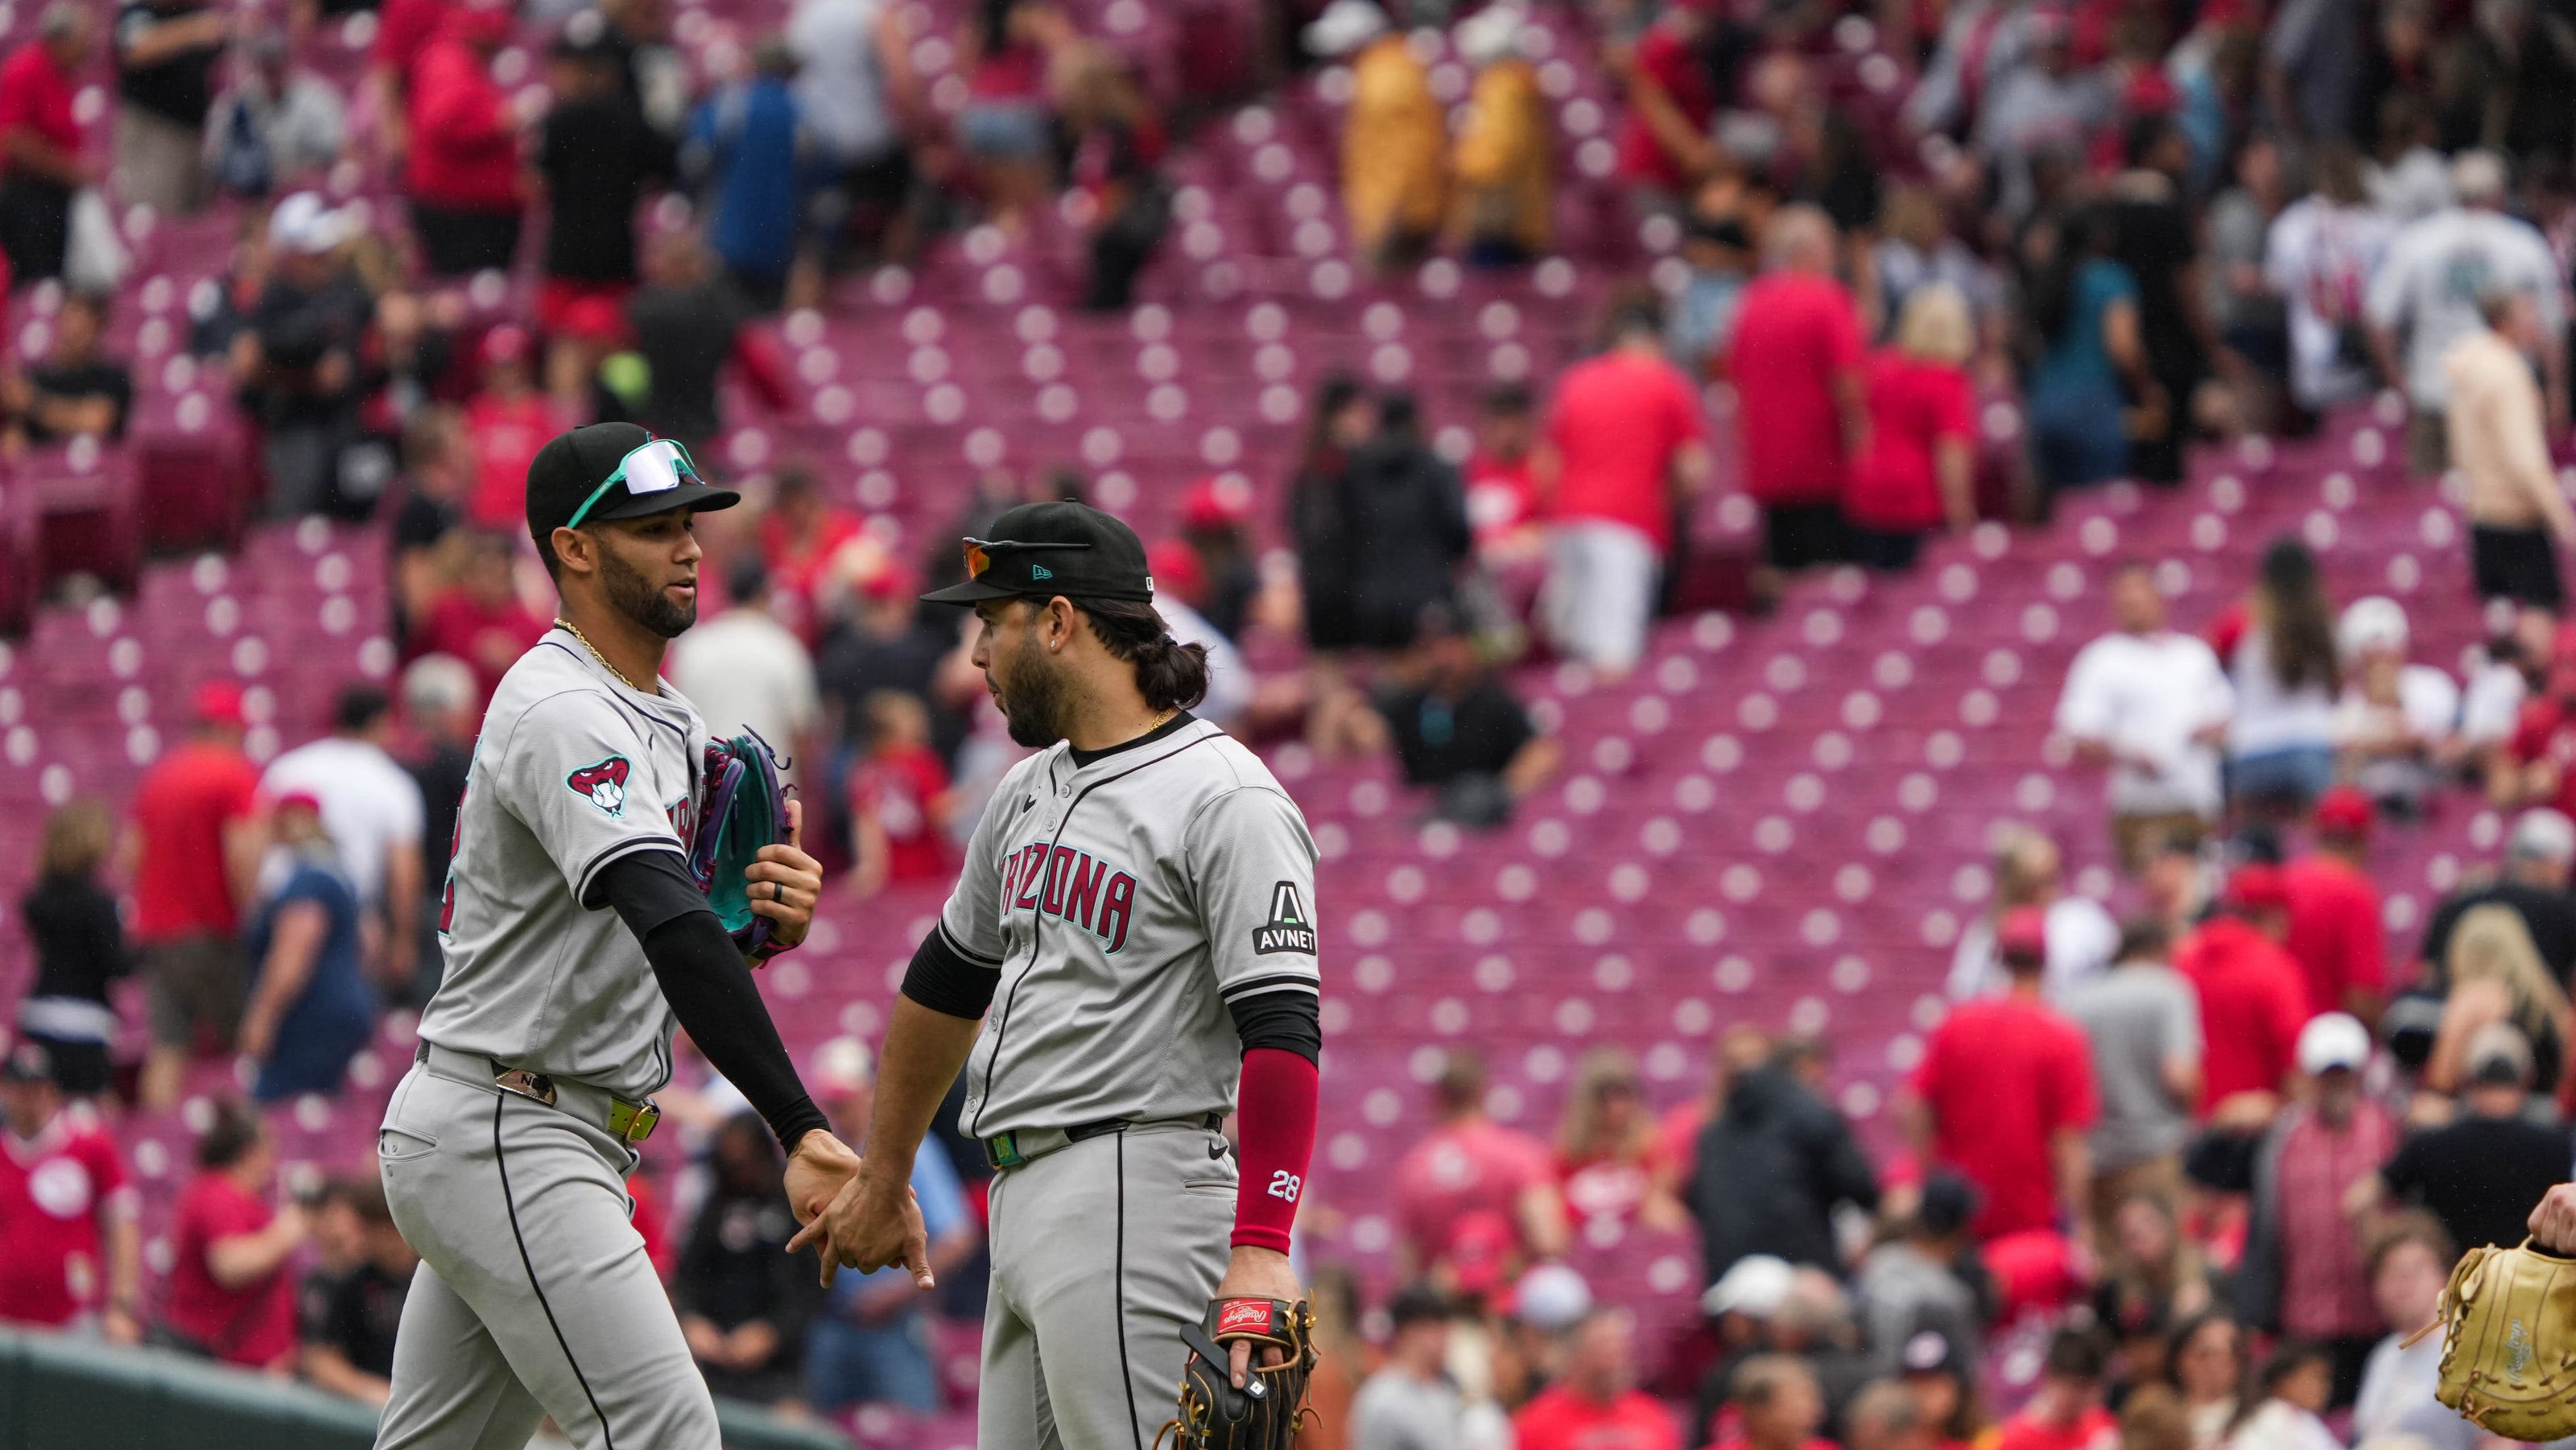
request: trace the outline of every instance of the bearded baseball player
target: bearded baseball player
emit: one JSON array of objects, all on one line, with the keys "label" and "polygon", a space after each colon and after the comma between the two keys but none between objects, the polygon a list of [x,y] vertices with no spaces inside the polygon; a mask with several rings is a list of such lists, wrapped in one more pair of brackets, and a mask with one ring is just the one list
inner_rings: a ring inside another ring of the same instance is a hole
[{"label": "bearded baseball player", "polygon": [[[974,607],[983,623],[972,654],[1016,741],[1039,750],[1004,778],[975,829],[958,885],[912,960],[884,1037],[878,1093],[861,1170],[794,1244],[821,1243],[827,1259],[864,1270],[899,1261],[929,1288],[919,1216],[907,1210],[911,1163],[947,1087],[966,1070],[961,1124],[998,1171],[990,1191],[992,1279],[982,1351],[980,1450],[1146,1450],[1173,1415],[1175,1383],[1197,1372],[1206,1391],[1292,1426],[1305,1366],[1299,1288],[1286,1251],[1316,1127],[1320,1040],[1313,843],[1296,805],[1251,751],[1188,712],[1207,686],[1203,653],[1164,632],[1138,536],[1110,515],[1073,503],[1015,507],[964,548],[970,580],[924,598]],[[1184,1400],[1182,1445],[1285,1442],[1207,1438]],[[1228,1112],[1238,1113],[1235,1149],[1219,1131]]]},{"label": "bearded baseball player", "polygon": [[[576,429],[547,443],[527,475],[528,526],[561,597],[562,618],[501,680],[477,741],[440,915],[446,974],[422,1018],[417,1063],[392,1095],[378,1145],[393,1219],[422,1258],[401,1317],[379,1447],[519,1450],[548,1414],[578,1445],[604,1450],[717,1450],[714,1405],[636,1230],[624,1184],[658,1115],[650,1096],[669,1079],[674,1019],[763,1116],[788,1154],[787,1189],[802,1218],[820,1210],[858,1167],[804,1091],[752,981],[752,966],[686,862],[698,829],[709,738],[697,710],[658,675],[667,642],[695,622],[701,553],[692,516],[736,504],[738,495],[704,484],[681,448],[619,422]],[[802,941],[821,885],[817,864],[797,847],[793,802],[783,844],[767,844],[744,872],[751,913],[768,922],[762,953]]]}]

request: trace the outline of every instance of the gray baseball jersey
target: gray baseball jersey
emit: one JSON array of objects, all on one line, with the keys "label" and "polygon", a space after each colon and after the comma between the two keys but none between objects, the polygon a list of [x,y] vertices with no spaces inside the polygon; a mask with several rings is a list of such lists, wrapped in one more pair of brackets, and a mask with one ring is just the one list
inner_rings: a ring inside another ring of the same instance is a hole
[{"label": "gray baseball jersey", "polygon": [[418,1029],[430,1043],[585,1083],[640,1101],[668,1081],[674,1020],[640,945],[614,911],[584,905],[603,866],[640,850],[686,851],[707,733],[696,708],[665,684],[661,697],[640,695],[610,674],[571,635],[556,629],[521,658],[504,677],[486,713],[463,800],[439,919],[447,969]]},{"label": "gray baseball jersey", "polygon": [[970,1062],[961,1125],[974,1137],[1108,1120],[1159,1121],[1232,1111],[1242,1052],[1227,1005],[1261,993],[1319,991],[1313,843],[1297,807],[1259,759],[1216,727],[1185,714],[1136,742],[1082,758],[1061,742],[1021,763],[1001,782],[973,834],[959,883],[943,910],[939,929],[962,957],[999,970],[998,992]]}]

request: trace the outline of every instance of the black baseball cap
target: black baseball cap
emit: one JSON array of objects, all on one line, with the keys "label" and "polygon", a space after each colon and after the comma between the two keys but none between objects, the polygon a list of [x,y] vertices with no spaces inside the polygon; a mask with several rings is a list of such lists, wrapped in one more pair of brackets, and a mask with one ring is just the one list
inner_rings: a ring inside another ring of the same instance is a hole
[{"label": "black baseball cap", "polygon": [[703,512],[730,508],[741,500],[737,492],[707,485],[675,442],[668,445],[686,465],[676,470],[677,485],[633,491],[631,478],[608,483],[632,453],[657,440],[644,428],[624,421],[576,427],[550,440],[536,455],[527,474],[526,515],[532,538],[543,544],[555,528],[608,520],[648,517],[684,507]]},{"label": "black baseball cap", "polygon": [[989,528],[990,538],[963,540],[968,581],[920,596],[926,602],[969,605],[986,600],[1023,597],[1048,598],[1056,596],[1149,602],[1155,597],[1144,548],[1137,534],[1113,515],[1077,502],[1048,501],[1017,506],[1003,513]]}]

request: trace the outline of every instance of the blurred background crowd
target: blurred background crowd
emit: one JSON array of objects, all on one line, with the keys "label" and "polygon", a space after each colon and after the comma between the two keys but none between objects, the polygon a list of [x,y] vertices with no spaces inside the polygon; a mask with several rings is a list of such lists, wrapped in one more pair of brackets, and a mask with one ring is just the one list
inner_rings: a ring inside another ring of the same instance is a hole
[{"label": "blurred background crowd", "polygon": [[[0,1319],[208,1357],[380,1403],[411,1262],[365,1153],[381,1087],[439,973],[438,892],[484,702],[552,615],[521,512],[528,459],[563,427],[622,417],[679,440],[751,505],[700,521],[712,601],[667,671],[720,734],[752,727],[786,754],[846,937],[893,937],[949,883],[986,793],[1015,758],[952,615],[915,597],[961,573],[955,542],[1028,498],[1086,498],[1139,519],[1172,631],[1213,651],[1207,716],[1270,752],[1345,844],[1383,820],[1416,856],[1327,853],[1328,996],[1388,990],[1385,905],[1402,911],[1461,850],[1504,864],[1468,901],[1538,902],[1593,948],[1629,914],[1656,945],[1573,973],[1639,1013],[1547,998],[1560,1051],[1433,1003],[1347,1038],[1357,1114],[1402,1136],[1386,1162],[1336,1126],[1300,1249],[1325,1317],[1318,1450],[1986,1450],[2472,1450],[2479,1433],[2433,1404],[2436,1298],[2459,1250],[2504,1242],[2570,1164],[2576,956],[2576,633],[2563,629],[2570,261],[2576,261],[2576,12],[2555,0],[1338,0],[681,2],[0,3],[1,475],[47,607],[0,700],[19,797],[11,1043],[0,1064]],[[794,1229],[758,1118],[685,1053],[636,1211],[713,1386],[886,1444],[948,1444],[970,1402],[984,1162],[954,1130],[916,1174],[942,1293],[852,1275],[825,1293],[779,1250]],[[1878,873],[1803,848],[1744,759],[1814,672],[1845,704],[1786,728],[1831,772],[1917,678],[1953,682],[1967,726],[2025,727],[2019,754],[1892,719],[1933,770],[1888,769],[1906,816],[1854,814]],[[157,519],[216,490],[259,519],[237,571],[333,572],[262,627],[311,644],[293,699],[242,654],[224,560],[142,565]],[[816,1095],[846,1136],[866,1122],[880,940],[844,975],[769,976]],[[1734,843],[1696,865],[1671,811],[1743,817],[1755,859],[1858,912],[1924,882],[1942,920],[1863,961],[1739,880]],[[129,679],[120,596],[193,629],[213,667]],[[1661,891],[1538,878],[1631,832],[1635,807]],[[80,696],[114,758],[44,753],[45,701]],[[1935,778],[1983,750],[2002,784],[1937,832]],[[1822,995],[1865,996],[1874,971],[1900,1016],[1836,1040]],[[1638,759],[1674,715],[1724,727],[1678,765]],[[1450,975],[1507,995],[1468,908]],[[1719,677],[1737,632],[1814,649]],[[1805,945],[1722,956],[1769,912]]]}]

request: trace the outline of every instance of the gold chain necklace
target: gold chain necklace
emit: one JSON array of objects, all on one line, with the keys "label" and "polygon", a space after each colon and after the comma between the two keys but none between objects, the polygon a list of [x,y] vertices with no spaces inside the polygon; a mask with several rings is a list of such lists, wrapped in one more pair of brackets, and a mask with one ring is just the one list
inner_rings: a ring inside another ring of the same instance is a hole
[{"label": "gold chain necklace", "polygon": [[571,633],[602,667],[639,694],[658,697],[658,686],[651,688],[639,684],[608,660],[577,626],[565,619],[558,617],[553,621],[554,625]]}]

